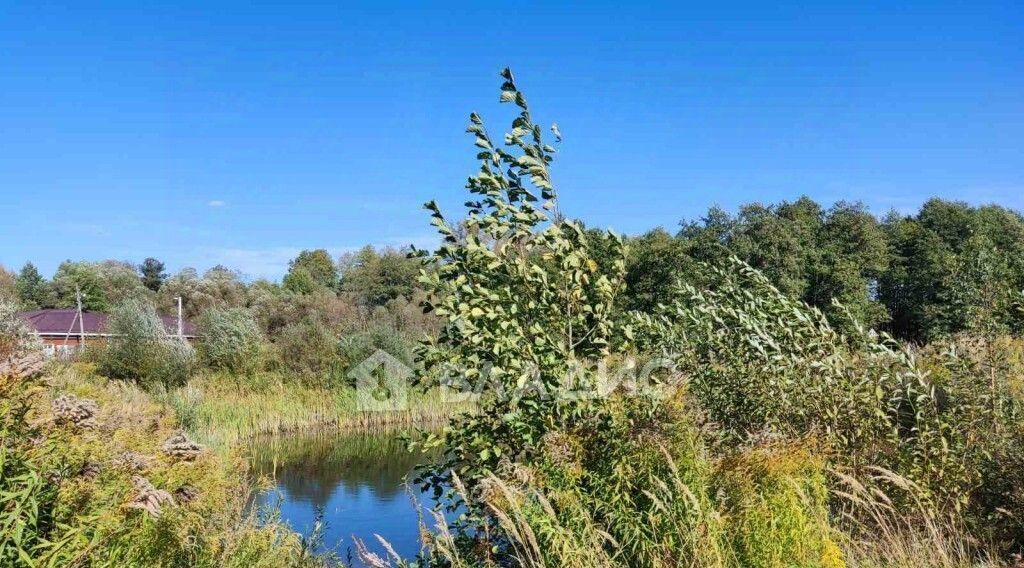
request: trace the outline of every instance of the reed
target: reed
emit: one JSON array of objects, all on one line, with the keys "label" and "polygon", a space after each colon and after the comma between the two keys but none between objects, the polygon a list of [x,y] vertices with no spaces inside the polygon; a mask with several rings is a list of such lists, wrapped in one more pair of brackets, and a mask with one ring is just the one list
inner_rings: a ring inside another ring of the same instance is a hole
[{"label": "reed", "polygon": [[240,382],[227,375],[211,375],[191,381],[183,387],[163,394],[161,398],[173,409],[180,423],[199,440],[214,447],[224,448],[258,435],[313,429],[369,429],[387,426],[413,426],[443,422],[455,414],[472,408],[469,404],[449,402],[439,391],[410,393],[407,410],[363,412],[359,409],[355,389],[347,386],[329,388],[312,387],[274,375],[263,376],[255,384]]}]

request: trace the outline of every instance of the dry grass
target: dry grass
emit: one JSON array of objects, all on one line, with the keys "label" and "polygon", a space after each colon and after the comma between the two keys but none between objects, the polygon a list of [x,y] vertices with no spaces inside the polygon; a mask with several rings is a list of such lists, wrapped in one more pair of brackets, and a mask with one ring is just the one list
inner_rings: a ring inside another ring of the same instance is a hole
[{"label": "dry grass", "polygon": [[[938,514],[920,497],[922,490],[911,481],[890,471],[879,468],[868,468],[857,477],[836,468],[831,472],[835,479],[833,494],[837,502],[838,514],[834,522],[848,566],[852,568],[974,568],[1008,566],[1005,562],[991,556],[985,551],[990,548],[971,537],[960,520],[953,514]],[[897,494],[905,498],[898,501],[915,503],[912,507],[898,507],[894,504]]]}]

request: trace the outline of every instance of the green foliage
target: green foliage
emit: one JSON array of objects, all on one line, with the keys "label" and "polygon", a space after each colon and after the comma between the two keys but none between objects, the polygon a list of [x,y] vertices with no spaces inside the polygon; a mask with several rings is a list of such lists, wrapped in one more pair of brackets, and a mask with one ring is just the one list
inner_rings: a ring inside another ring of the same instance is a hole
[{"label": "green foliage", "polygon": [[40,348],[39,341],[31,327],[22,319],[18,315],[17,307],[13,300],[0,298],[0,364],[10,359],[20,357]]},{"label": "green foliage", "polygon": [[28,262],[23,267],[17,276],[17,291],[20,302],[26,309],[36,309],[53,307],[55,300],[51,287],[41,275],[38,270],[32,263]]},{"label": "green foliage", "polygon": [[354,295],[360,302],[375,306],[381,306],[399,297],[410,298],[416,286],[419,264],[403,252],[387,248],[379,251],[370,246],[366,246],[357,253],[345,255],[342,259],[341,286],[342,291]]},{"label": "green foliage", "polygon": [[[731,256],[736,256],[762,272],[780,290],[792,298],[804,301],[820,309],[836,322],[844,321],[844,313],[834,311],[832,299],[840,300],[845,308],[868,327],[878,326],[888,320],[886,309],[875,296],[876,285],[889,266],[888,240],[880,224],[861,204],[839,202],[827,211],[806,196],[796,201],[770,206],[751,204],[743,206],[735,219],[721,209],[713,208],[701,222],[684,224],[678,245],[690,258],[713,265],[721,265]],[[640,309],[651,309],[659,301],[668,301],[674,281],[660,277],[653,295],[657,300],[635,305]],[[678,252],[673,252],[668,263],[679,266]],[[690,275],[675,273],[695,283],[700,280]],[[626,294],[646,293],[641,289]]]},{"label": "green foliage", "polygon": [[289,263],[289,271],[283,282],[284,288],[296,293],[307,294],[318,288],[323,288],[334,290],[338,285],[338,269],[329,252],[323,249],[305,250]]},{"label": "green foliage", "polygon": [[[236,453],[204,450],[190,463],[167,457],[159,446],[178,429],[169,410],[135,387],[92,376],[80,364],[47,378],[44,386],[0,378],[0,492],[5,506],[0,507],[0,566],[68,566],[83,565],[103,567],[183,566],[196,567],[324,567],[324,559],[311,556],[302,548],[299,537],[272,518],[263,523],[245,513],[245,464]],[[52,420],[48,409],[59,394],[96,402],[98,427],[61,425]],[[152,512],[126,506],[138,497],[135,476],[143,476],[154,488],[171,493],[187,484],[196,498],[165,500]]]},{"label": "green foliage", "polygon": [[339,354],[344,368],[349,369],[367,359],[379,350],[385,352],[411,368],[414,364],[413,344],[391,327],[387,326],[379,326],[364,332],[351,334],[343,336],[339,343]]},{"label": "green foliage", "polygon": [[[656,316],[636,315],[640,344],[672,356],[677,365],[676,371],[690,380],[693,395],[712,420],[721,425],[724,442],[735,445],[766,432],[797,439],[815,433],[821,436],[837,462],[863,472],[865,468],[882,467],[914,482],[919,490],[910,499],[923,499],[938,508],[966,509],[995,450],[1021,434],[1018,422],[1020,403],[1010,391],[1007,372],[979,372],[964,366],[968,362],[954,350],[945,352],[939,362],[924,366],[914,354],[889,339],[860,331],[846,336],[837,332],[820,312],[792,300],[772,286],[763,275],[738,261],[734,269],[712,269],[716,282],[706,291],[683,285],[676,300]],[[846,327],[859,330],[855,320]]]},{"label": "green foliage", "polygon": [[683,403],[683,398],[677,393],[667,400],[644,396],[617,396],[593,408],[590,416],[570,428],[546,435],[538,485],[543,487],[562,519],[584,515],[588,524],[611,537],[602,544],[616,565],[641,567],[676,566],[683,559],[689,559],[692,566],[722,566],[727,564],[729,555],[711,490],[712,467],[699,430]]},{"label": "green foliage", "polygon": [[198,330],[201,342],[199,351],[202,361],[212,368],[226,370],[239,374],[244,374],[259,367],[260,352],[263,339],[262,334],[254,317],[248,310],[240,308],[214,308],[204,313],[198,320]]},{"label": "green foliage", "polygon": [[324,382],[343,381],[338,353],[339,343],[339,334],[319,319],[309,317],[286,326],[279,331],[274,342],[278,363],[283,368],[307,381],[318,382],[324,387]]},{"label": "green foliage", "polygon": [[56,297],[56,306],[71,308],[76,307],[76,291],[81,290],[83,310],[106,312],[115,304],[128,299],[141,300],[147,299],[150,293],[143,285],[137,274],[134,266],[128,263],[113,261],[105,261],[96,263],[64,261],[58,268],[53,278],[52,284]]},{"label": "green foliage", "polygon": [[170,335],[151,304],[135,300],[128,300],[120,304],[111,312],[106,332],[109,336],[106,346],[99,353],[100,367],[103,373],[114,378],[134,381],[146,387],[160,386],[167,388],[185,383],[194,371],[195,352],[185,340]]},{"label": "green foliage", "polygon": [[0,300],[6,300],[14,302],[18,302],[17,283],[17,279],[16,275],[9,271],[0,264]]},{"label": "green foliage", "polygon": [[292,268],[283,280],[283,287],[290,292],[297,294],[306,295],[311,294],[320,289],[312,274],[303,268]]},{"label": "green foliage", "polygon": [[890,215],[885,224],[893,254],[893,266],[881,279],[880,298],[890,309],[893,333],[906,339],[925,341],[969,330],[985,333],[996,333],[1011,330],[1018,332],[1020,320],[1013,306],[1015,294],[1024,288],[1024,219],[1018,213],[996,206],[971,207],[963,203],[932,199],[925,204],[916,216],[902,218]]},{"label": "green foliage", "polygon": [[244,307],[246,299],[246,290],[237,273],[222,266],[215,266],[204,273],[202,277],[192,268],[186,268],[165,280],[157,294],[157,304],[164,313],[172,313],[176,308],[176,297],[182,297],[185,318],[194,318],[206,311],[215,307],[221,308]]},{"label": "green foliage", "polygon": [[471,114],[468,131],[474,136],[481,168],[466,184],[475,199],[467,203],[468,212],[461,233],[447,221],[433,201],[426,205],[444,242],[433,255],[424,255],[420,281],[433,296],[424,306],[441,318],[442,327],[436,340],[423,344],[417,355],[423,364],[422,381],[460,384],[482,393],[481,412],[458,423],[447,435],[450,463],[464,479],[473,480],[504,456],[515,456],[535,450],[545,431],[576,413],[577,404],[550,401],[571,388],[566,377],[575,377],[582,386],[593,385],[592,364],[608,353],[612,327],[611,312],[623,269],[621,238],[609,234],[602,236],[615,252],[615,275],[600,274],[598,264],[590,258],[586,230],[572,221],[550,222],[547,211],[553,210],[555,195],[549,172],[555,149],[543,141],[540,126],[534,123],[523,94],[517,89],[509,70],[503,71],[502,102],[513,102],[520,110],[502,144],[496,146],[476,113]]},{"label": "green foliage", "polygon": [[57,487],[47,479],[44,473],[51,444],[40,438],[38,428],[29,424],[33,391],[28,385],[17,380],[0,376],[0,496],[4,504],[0,509],[0,566],[32,566],[32,558],[40,547],[47,545],[54,527],[53,511],[57,495]]},{"label": "green foliage", "polygon": [[697,268],[696,263],[687,253],[685,242],[672,236],[660,228],[628,241],[628,250],[625,279],[626,291],[623,295],[623,309],[630,311],[652,311],[669,297],[671,289],[680,278],[693,278]]},{"label": "green foliage", "polygon": [[138,266],[141,277],[141,281],[145,287],[155,292],[158,291],[163,282],[168,277],[164,270],[165,266],[163,262],[151,257],[144,259],[142,264]]},{"label": "green foliage", "polygon": [[834,532],[829,523],[828,496],[824,461],[804,448],[763,446],[754,448],[727,458],[718,465],[714,482],[723,505],[724,531],[727,535],[739,566],[754,568],[779,568],[795,566],[813,566],[825,568],[845,568],[843,555],[833,538]]}]

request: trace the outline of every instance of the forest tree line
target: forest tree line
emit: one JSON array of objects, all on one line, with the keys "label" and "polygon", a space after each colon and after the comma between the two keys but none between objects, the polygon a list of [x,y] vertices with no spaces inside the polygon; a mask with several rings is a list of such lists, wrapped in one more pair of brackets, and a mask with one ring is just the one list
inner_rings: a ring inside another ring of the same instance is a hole
[{"label": "forest tree line", "polygon": [[[762,271],[780,291],[834,316],[842,308],[868,327],[885,330],[902,339],[922,343],[967,330],[1019,335],[1024,331],[1024,217],[1016,211],[995,205],[976,206],[935,198],[928,201],[912,216],[891,212],[879,219],[860,203],[839,202],[827,208],[808,197],[791,202],[743,205],[735,215],[714,206],[699,220],[682,221],[676,235],[661,228],[627,239],[626,285],[618,310],[651,312],[671,298],[673,287],[681,280],[699,284],[708,266],[721,266],[733,255]],[[335,258],[324,249],[302,251],[291,263],[281,283],[261,279],[249,283],[228,267],[216,266],[201,274],[190,267],[168,276],[161,261],[150,257],[137,266],[125,261],[63,262],[48,280],[29,262],[17,274],[0,267],[0,295],[15,300],[22,310],[76,306],[76,290],[81,290],[85,310],[108,312],[126,298],[150,302],[163,314],[174,314],[177,296],[182,298],[186,317],[195,320],[211,309],[244,308],[250,312],[267,338],[289,349],[315,338],[325,352],[334,350],[332,338],[368,334],[405,359],[416,339],[436,329],[431,317],[420,313],[419,263],[404,250],[367,248]],[[306,348],[307,358],[292,359],[296,371],[320,372],[331,356]]]},{"label": "forest tree line", "polygon": [[773,205],[751,204],[743,206],[735,216],[719,208],[711,208],[701,220],[683,222],[676,236],[660,228],[629,240],[624,308],[648,312],[667,300],[677,279],[699,282],[709,266],[722,266],[733,255],[762,271],[780,291],[834,316],[837,309],[846,309],[866,327],[888,331],[898,338],[921,343],[965,331],[1021,334],[1024,327],[1024,218],[1017,212],[994,204],[974,207],[962,202],[930,199],[912,216],[892,212],[879,219],[860,203],[839,202],[827,209],[808,197]]}]

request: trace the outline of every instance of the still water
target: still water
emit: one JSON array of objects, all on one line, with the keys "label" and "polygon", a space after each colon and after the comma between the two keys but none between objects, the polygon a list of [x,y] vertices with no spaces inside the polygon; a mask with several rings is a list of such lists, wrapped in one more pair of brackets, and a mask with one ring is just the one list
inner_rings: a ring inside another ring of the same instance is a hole
[{"label": "still water", "polygon": [[[313,529],[318,511],[322,511],[326,526],[319,551],[332,550],[343,558],[354,548],[352,535],[364,541],[370,549],[384,556],[382,548],[373,535],[378,534],[388,540],[397,552],[405,558],[413,558],[420,550],[417,508],[405,483],[416,465],[429,461],[430,457],[409,452],[402,437],[406,432],[397,429],[378,432],[314,432],[280,435],[256,439],[249,451],[256,472],[273,480],[273,487],[257,496],[257,506],[279,507],[281,518],[295,530],[308,536]],[[412,488],[421,506],[429,507],[435,504],[431,496]]]}]

